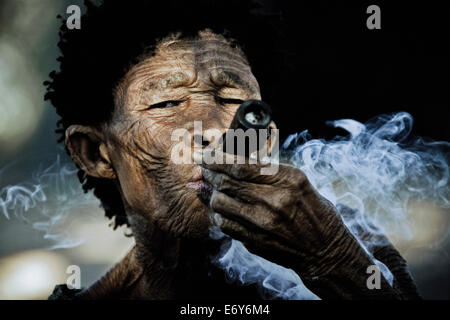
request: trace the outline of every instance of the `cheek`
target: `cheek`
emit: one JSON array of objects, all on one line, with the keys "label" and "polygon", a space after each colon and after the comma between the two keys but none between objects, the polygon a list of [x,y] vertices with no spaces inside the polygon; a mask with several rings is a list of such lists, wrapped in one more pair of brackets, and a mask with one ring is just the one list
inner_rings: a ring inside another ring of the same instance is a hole
[{"label": "cheek", "polygon": [[150,122],[145,120],[122,121],[114,126],[110,139],[110,147],[111,152],[110,156],[114,168],[117,174],[121,189],[126,201],[131,207],[136,207],[141,201],[154,202],[150,197],[152,190],[151,177],[149,173],[163,165],[162,160],[164,156],[162,152],[166,147],[161,142],[165,139],[160,139],[157,134],[157,126],[150,126]]},{"label": "cheek", "polygon": [[[115,133],[111,140],[112,150],[111,158],[118,177],[121,188],[126,201],[131,206],[135,208],[142,205],[142,203],[154,205],[162,188],[161,184],[167,185],[171,183],[176,183],[178,177],[181,173],[183,166],[175,166],[170,163],[171,148],[178,142],[171,140],[171,133],[173,130],[173,125],[168,121],[148,119],[139,119],[137,120],[121,121],[120,124],[115,126]],[[168,170],[169,165],[171,169]]]},{"label": "cheek", "polygon": [[150,208],[154,206],[155,200],[152,196],[154,193],[154,187],[140,161],[126,153],[118,151],[116,158],[120,159],[115,161],[114,165],[125,202],[132,208],[141,209],[143,203],[147,204]]},{"label": "cheek", "polygon": [[118,131],[116,135],[116,140],[119,142],[120,148],[132,157],[142,161],[148,161],[152,162],[156,160],[163,160],[168,153],[171,144],[170,135],[172,125],[169,121],[141,117],[143,118],[129,120],[125,123],[122,124],[123,129]]}]

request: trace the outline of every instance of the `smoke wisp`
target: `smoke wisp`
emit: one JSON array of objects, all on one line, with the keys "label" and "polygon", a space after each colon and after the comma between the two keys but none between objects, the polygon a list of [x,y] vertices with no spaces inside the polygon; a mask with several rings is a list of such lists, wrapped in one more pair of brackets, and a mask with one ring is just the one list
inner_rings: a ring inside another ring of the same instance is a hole
[{"label": "smoke wisp", "polygon": [[51,244],[49,249],[68,248],[77,246],[83,242],[83,239],[73,233],[70,226],[73,221],[87,216],[80,213],[87,212],[94,205],[98,205],[99,201],[91,194],[84,194],[76,175],[77,170],[73,164],[63,163],[59,154],[56,159],[51,165],[41,168],[34,172],[31,180],[20,184],[6,186],[0,189],[0,211],[8,219],[14,216],[23,220],[28,223],[36,230],[43,232],[44,238],[49,240]]},{"label": "smoke wisp", "polygon": [[[372,249],[375,245],[383,245],[383,241],[391,237],[408,241],[414,239],[415,227],[409,216],[412,201],[427,201],[438,207],[449,208],[450,204],[449,174],[450,144],[446,142],[427,142],[421,138],[410,137],[413,121],[412,116],[405,112],[379,116],[364,124],[350,119],[346,119],[329,122],[332,126],[342,128],[348,132],[348,137],[337,137],[330,141],[309,138],[308,130],[289,136],[284,143],[281,150],[287,161],[302,170],[315,188],[335,205],[341,214],[346,225],[378,266],[388,282],[392,285],[393,275],[384,264],[373,258]],[[292,271],[249,253],[240,241],[232,240],[231,245],[225,246],[215,261],[230,275],[230,279],[244,283],[258,283],[269,298],[296,299],[316,299],[317,297],[306,288],[299,277]],[[368,239],[361,236],[368,233],[376,235]],[[220,231],[215,230],[213,236],[220,237]]]},{"label": "smoke wisp", "polygon": [[[333,121],[328,124],[347,130],[348,136],[327,141],[320,139],[310,139],[307,131],[292,135],[283,144],[281,152],[288,162],[305,172],[313,186],[336,206],[346,225],[370,256],[374,245],[383,245],[385,237],[411,241],[414,237],[417,227],[410,218],[410,210],[415,201],[427,201],[438,207],[450,208],[449,167],[450,144],[446,142],[430,142],[420,138],[410,137],[413,121],[410,114],[403,112],[390,115],[382,115],[364,124],[348,119]],[[30,223],[35,228],[45,233],[44,237],[54,243],[51,248],[68,248],[80,244],[83,240],[70,233],[71,220],[80,218],[79,212],[100,204],[92,194],[83,194],[76,175],[77,170],[73,164],[64,164],[59,157],[52,165],[37,171],[31,181],[0,189],[0,210],[6,218],[16,216]],[[247,284],[259,284],[263,297],[273,299],[319,299],[306,288],[297,273],[248,252],[241,242],[229,238],[225,243],[221,252],[213,261],[227,272],[229,280]],[[388,281],[392,283],[392,274],[382,263],[374,259]],[[227,237],[217,229],[211,229],[212,238]],[[367,239],[361,236],[366,232],[380,236]]]}]

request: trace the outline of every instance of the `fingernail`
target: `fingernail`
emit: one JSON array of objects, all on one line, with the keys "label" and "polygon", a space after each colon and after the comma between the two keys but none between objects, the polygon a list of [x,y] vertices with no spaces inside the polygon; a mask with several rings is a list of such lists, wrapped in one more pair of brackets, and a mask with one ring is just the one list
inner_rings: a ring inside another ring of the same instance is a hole
[{"label": "fingernail", "polygon": [[197,150],[196,149],[193,153],[192,158],[193,156],[194,163],[199,164],[201,164],[203,160],[203,155],[201,151]]},{"label": "fingernail", "polygon": [[204,178],[206,178],[204,179],[208,181],[210,180],[212,176],[211,171],[203,167],[200,169],[202,169],[202,173]]},{"label": "fingernail", "polygon": [[223,220],[221,215],[217,213],[214,213],[213,218],[215,224],[220,227],[222,224]]}]

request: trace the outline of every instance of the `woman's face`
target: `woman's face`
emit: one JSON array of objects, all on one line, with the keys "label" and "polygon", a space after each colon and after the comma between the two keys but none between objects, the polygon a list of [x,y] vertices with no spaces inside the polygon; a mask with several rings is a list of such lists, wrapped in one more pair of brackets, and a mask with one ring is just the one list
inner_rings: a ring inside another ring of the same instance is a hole
[{"label": "woman's face", "polygon": [[116,91],[116,105],[112,120],[104,129],[107,149],[132,225],[136,225],[142,219],[153,222],[164,231],[177,236],[194,237],[205,237],[208,233],[209,219],[206,205],[201,202],[198,196],[198,188],[203,186],[201,181],[193,182],[199,179],[201,172],[199,167],[193,163],[176,164],[171,156],[174,145],[180,146],[180,140],[171,138],[175,129],[186,129],[191,135],[183,142],[182,146],[189,155],[198,139],[194,140],[194,121],[201,121],[202,130],[217,129],[223,132],[228,128],[237,109],[242,101],[249,99],[261,99],[258,84],[245,58],[239,49],[233,47],[222,37],[204,30],[196,40],[165,40],[159,46],[153,56],[144,60],[132,68],[122,80]]}]

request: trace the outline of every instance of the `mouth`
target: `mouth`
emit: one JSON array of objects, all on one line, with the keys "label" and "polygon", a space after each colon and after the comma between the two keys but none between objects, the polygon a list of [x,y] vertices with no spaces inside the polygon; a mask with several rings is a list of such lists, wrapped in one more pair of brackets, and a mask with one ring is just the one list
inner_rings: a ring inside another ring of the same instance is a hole
[{"label": "mouth", "polygon": [[196,167],[195,172],[186,185],[188,187],[196,190],[201,199],[208,199],[212,192],[212,185],[205,180],[201,171],[200,167]]},{"label": "mouth", "polygon": [[187,184],[187,186],[197,190],[201,188],[203,184],[210,184],[205,181],[202,173],[200,167],[196,167],[195,172]]}]

